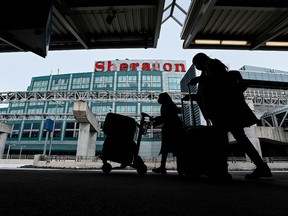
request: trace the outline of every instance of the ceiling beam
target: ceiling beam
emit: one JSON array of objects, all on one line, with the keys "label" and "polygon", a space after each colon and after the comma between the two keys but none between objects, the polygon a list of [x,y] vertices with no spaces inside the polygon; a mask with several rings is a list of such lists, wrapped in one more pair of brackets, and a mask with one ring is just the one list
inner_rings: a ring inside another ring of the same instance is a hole
[{"label": "ceiling beam", "polygon": [[197,0],[192,2],[190,7],[193,10],[189,10],[189,13],[186,18],[184,25],[183,30],[181,34],[181,38],[184,39],[183,47],[184,49],[188,48],[203,23],[205,23],[208,18],[209,20],[209,15],[211,12],[217,0],[214,0],[198,1]]},{"label": "ceiling beam", "polygon": [[88,41],[78,28],[79,28],[75,23],[73,20],[73,14],[71,13],[69,8],[65,5],[64,4],[62,0],[61,5],[56,1],[54,1],[52,10],[54,14],[60,21],[79,42],[85,49],[89,49],[88,42]]},{"label": "ceiling beam", "polygon": [[125,9],[151,9],[156,8],[157,4],[158,1],[151,0],[141,1],[133,0],[135,1],[127,0],[115,1],[107,0],[103,1],[100,0],[93,2],[92,1],[89,5],[89,2],[84,2],[83,5],[81,1],[73,5],[69,5],[72,12],[73,11],[82,11],[101,10],[107,10],[112,8],[116,10],[117,8],[118,10]]}]

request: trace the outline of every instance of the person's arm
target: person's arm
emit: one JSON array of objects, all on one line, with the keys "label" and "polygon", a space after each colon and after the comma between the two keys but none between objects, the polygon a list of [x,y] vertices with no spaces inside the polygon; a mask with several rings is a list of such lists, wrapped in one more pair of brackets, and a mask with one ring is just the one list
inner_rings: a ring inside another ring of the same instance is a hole
[{"label": "person's arm", "polygon": [[203,78],[205,77],[202,76],[199,76],[192,78],[189,83],[189,85],[196,85],[198,83],[203,82]]},{"label": "person's arm", "polygon": [[189,94],[186,95],[180,100],[185,101],[189,101],[191,99],[193,101],[197,101],[198,99],[198,98],[197,94],[193,93],[192,95],[191,93],[189,97]]},{"label": "person's arm", "polygon": [[162,117],[160,116],[156,116],[158,117],[154,117],[153,120],[153,126],[155,127],[162,124],[163,122]]}]

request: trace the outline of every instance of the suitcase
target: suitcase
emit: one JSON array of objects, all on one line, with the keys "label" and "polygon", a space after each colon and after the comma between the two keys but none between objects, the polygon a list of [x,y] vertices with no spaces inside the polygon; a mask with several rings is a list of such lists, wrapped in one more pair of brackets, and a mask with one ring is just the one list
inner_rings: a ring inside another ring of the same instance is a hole
[{"label": "suitcase", "polygon": [[[150,121],[150,116],[145,113],[141,113],[141,120],[139,125],[133,118],[119,114],[113,113],[108,113],[106,116],[103,127],[103,131],[106,135],[104,140],[102,153],[99,157],[101,158],[103,162],[102,171],[105,173],[109,173],[112,169],[112,165],[108,161],[116,162],[121,164],[119,168],[121,169],[127,166],[131,166],[137,170],[138,174],[143,175],[147,173],[147,167],[142,159],[139,155],[139,151],[141,139],[144,129],[145,124]],[[137,143],[134,141],[135,137],[136,127],[139,127],[138,132]]]},{"label": "suitcase", "polygon": [[[194,107],[193,102],[189,96],[190,99],[192,112],[191,113],[193,121],[193,125],[184,127],[183,137],[176,156],[177,162],[177,171],[179,175],[185,175],[195,177],[199,177],[203,175],[213,178],[225,178],[229,176],[228,171],[227,161],[228,139],[228,134],[224,131],[217,128],[213,126],[203,125],[196,126]],[[182,107],[183,105],[183,99],[182,101]],[[189,90],[189,95],[191,94]]]}]

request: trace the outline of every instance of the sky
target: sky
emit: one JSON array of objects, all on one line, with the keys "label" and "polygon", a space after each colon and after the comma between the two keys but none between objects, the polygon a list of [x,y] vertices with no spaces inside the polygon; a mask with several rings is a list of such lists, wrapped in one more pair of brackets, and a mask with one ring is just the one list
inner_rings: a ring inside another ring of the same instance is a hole
[{"label": "sky", "polygon": [[46,57],[44,58],[30,52],[0,53],[0,71],[1,75],[0,82],[0,92],[19,91],[26,91],[31,81],[31,78],[35,76],[43,76],[53,74],[58,74],[85,72],[93,72],[95,61],[108,60],[113,60],[117,59],[124,60],[127,58],[131,60],[136,59],[147,60],[151,59],[168,60],[186,60],[187,70],[191,65],[191,60],[196,53],[203,52],[212,58],[216,58],[220,60],[232,70],[238,69],[244,65],[256,66],[288,71],[288,52],[282,51],[257,51],[223,50],[215,50],[183,49],[183,41],[180,36],[182,27],[176,23],[173,19],[168,19],[161,27],[160,36],[158,41],[157,48],[141,49],[101,49],[89,50],[49,51]]}]

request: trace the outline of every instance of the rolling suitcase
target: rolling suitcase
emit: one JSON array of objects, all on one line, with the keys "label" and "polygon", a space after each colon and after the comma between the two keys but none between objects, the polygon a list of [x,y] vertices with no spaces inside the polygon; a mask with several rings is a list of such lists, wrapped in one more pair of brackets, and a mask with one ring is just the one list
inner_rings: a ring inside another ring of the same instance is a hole
[{"label": "rolling suitcase", "polygon": [[[230,178],[228,172],[227,160],[228,140],[228,136],[226,132],[217,128],[213,126],[207,125],[202,125],[196,126],[195,114],[194,109],[193,102],[190,97],[191,93],[189,90],[189,96],[191,111],[193,122],[193,126],[186,126],[184,132],[181,144],[179,146],[178,152],[176,157],[177,159],[177,170],[179,175],[186,175],[195,177],[199,177],[203,175],[213,178]],[[183,106],[183,99],[182,101],[182,108]]]}]

